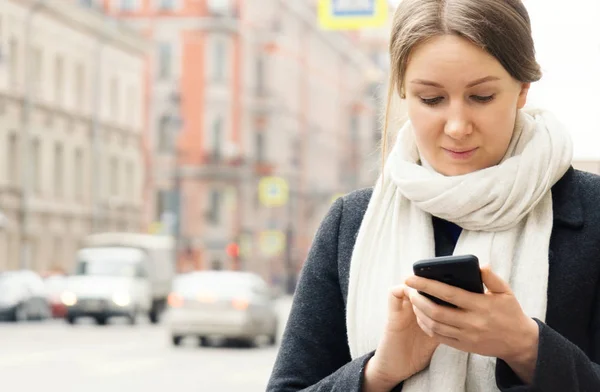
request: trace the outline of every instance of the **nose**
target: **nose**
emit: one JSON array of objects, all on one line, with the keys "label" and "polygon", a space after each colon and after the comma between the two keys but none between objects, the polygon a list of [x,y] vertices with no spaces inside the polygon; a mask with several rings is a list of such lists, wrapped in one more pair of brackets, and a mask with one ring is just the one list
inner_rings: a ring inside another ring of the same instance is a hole
[{"label": "nose", "polygon": [[449,108],[449,112],[444,131],[447,135],[453,139],[458,140],[463,140],[469,136],[473,131],[473,126],[463,105],[452,105],[454,106]]}]

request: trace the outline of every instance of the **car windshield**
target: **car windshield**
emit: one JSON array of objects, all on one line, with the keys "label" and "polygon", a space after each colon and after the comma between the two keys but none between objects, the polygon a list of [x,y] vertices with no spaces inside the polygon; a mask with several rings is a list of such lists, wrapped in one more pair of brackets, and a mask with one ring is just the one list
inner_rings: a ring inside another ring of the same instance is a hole
[{"label": "car windshield", "polygon": [[84,276],[100,276],[123,277],[135,277],[136,268],[136,264],[131,262],[125,262],[118,260],[79,260],[75,273],[75,275]]},{"label": "car windshield", "polygon": [[198,275],[182,276],[176,279],[174,283],[174,291],[183,296],[194,296],[201,294],[224,296],[237,295],[244,295],[250,293],[252,286],[252,281],[245,276],[210,274],[196,274]]}]

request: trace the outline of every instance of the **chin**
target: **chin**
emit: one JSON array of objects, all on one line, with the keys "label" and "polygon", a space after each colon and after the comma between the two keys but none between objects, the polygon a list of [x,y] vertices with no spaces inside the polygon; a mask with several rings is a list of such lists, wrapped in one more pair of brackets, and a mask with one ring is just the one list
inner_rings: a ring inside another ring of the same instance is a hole
[{"label": "chin", "polygon": [[467,165],[463,165],[459,166],[453,165],[445,165],[440,169],[436,169],[437,172],[443,175],[448,177],[465,175],[471,173],[481,170],[483,169],[478,167]]}]

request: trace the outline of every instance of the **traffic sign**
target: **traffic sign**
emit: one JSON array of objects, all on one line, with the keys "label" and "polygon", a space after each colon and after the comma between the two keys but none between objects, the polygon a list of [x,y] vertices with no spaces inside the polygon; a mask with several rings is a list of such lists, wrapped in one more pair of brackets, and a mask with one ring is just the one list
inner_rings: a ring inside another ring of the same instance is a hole
[{"label": "traffic sign", "polygon": [[267,231],[261,231],[259,239],[260,249],[262,253],[266,256],[276,256],[281,254],[285,249],[286,236],[284,232],[275,230],[271,230]]},{"label": "traffic sign", "polygon": [[330,202],[333,203],[339,199],[339,198],[344,196],[344,194],[342,193],[337,193],[333,195]]},{"label": "traffic sign", "polygon": [[329,30],[355,30],[359,29],[381,27],[385,25],[388,19],[388,4],[387,0],[319,0],[318,9],[319,21],[322,28]]},{"label": "traffic sign", "polygon": [[262,204],[268,207],[284,206],[288,201],[289,195],[289,187],[287,182],[285,179],[278,177],[263,177],[259,183],[259,198]]}]

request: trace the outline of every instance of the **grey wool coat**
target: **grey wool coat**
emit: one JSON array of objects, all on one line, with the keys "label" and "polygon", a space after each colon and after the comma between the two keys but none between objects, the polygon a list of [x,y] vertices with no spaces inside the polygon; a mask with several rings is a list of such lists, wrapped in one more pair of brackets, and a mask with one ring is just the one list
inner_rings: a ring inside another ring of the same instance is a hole
[{"label": "grey wool coat", "polygon": [[[600,177],[571,168],[552,189],[554,222],[549,251],[548,309],[545,323],[538,321],[540,330],[537,362],[533,385],[525,386],[501,359],[496,362],[496,379],[499,390],[507,392],[600,392],[600,302],[599,295],[600,261]],[[345,320],[345,309],[348,293],[349,267],[356,236],[372,193],[369,189],[354,192],[336,201],[322,222],[302,271],[281,346],[267,388],[267,392],[318,391],[360,392],[365,363],[374,353],[352,360],[349,352]],[[452,254],[454,243],[433,218],[437,256]],[[393,390],[401,391],[402,383]]]}]

